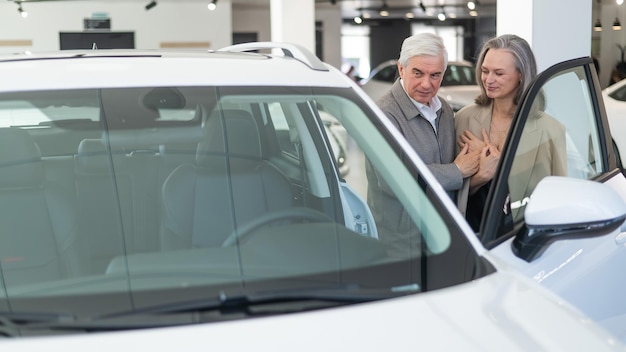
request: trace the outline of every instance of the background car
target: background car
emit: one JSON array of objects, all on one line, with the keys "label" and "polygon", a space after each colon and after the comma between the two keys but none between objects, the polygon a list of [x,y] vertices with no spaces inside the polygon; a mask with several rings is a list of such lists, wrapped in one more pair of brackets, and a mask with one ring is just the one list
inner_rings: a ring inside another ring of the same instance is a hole
[{"label": "background car", "polygon": [[[154,351],[193,349],[293,351],[409,349],[458,350],[624,350],[624,344],[599,324],[613,315],[592,304],[602,297],[620,313],[621,281],[611,270],[621,269],[615,238],[626,215],[626,205],[607,183],[569,177],[543,179],[522,206],[530,216],[519,218],[516,235],[491,230],[496,202],[486,208],[489,215],[480,233],[474,233],[431,172],[371,99],[348,77],[297,45],[280,43],[247,43],[209,52],[96,50],[0,57],[0,107],[9,127],[0,128],[0,314],[3,336],[1,351],[82,350],[96,346],[100,350],[124,350],[133,345]],[[536,86],[547,89],[549,99],[591,85],[583,78],[588,62],[581,60],[551,72],[547,86],[541,77]],[[572,128],[586,133],[604,122],[603,118],[592,119],[584,115],[568,115]],[[607,176],[613,160],[607,155],[594,153],[594,177]],[[342,174],[332,142],[331,131],[344,144],[349,173]],[[511,143],[507,158],[523,158],[535,141],[522,139],[524,143]],[[512,133],[515,141],[524,130],[528,115],[522,112]],[[375,196],[396,198],[393,209],[378,205]],[[549,110],[558,118],[567,115],[559,103]],[[593,138],[592,150],[602,152],[603,139]],[[510,171],[507,159],[498,178],[506,180]],[[398,222],[387,226],[380,216],[395,216]],[[505,197],[504,188],[496,188],[493,197]],[[530,94],[524,104],[533,104],[537,97]],[[611,277],[609,288],[600,277]],[[267,53],[279,48],[285,55]],[[597,104],[592,99],[578,104]]]},{"label": "background car", "polygon": [[626,157],[626,78],[606,88],[602,91],[602,95],[604,102],[614,142],[621,158]]},{"label": "background car", "polygon": [[[473,102],[476,97],[481,93],[476,81],[474,68],[471,63],[462,61],[450,61],[444,75],[438,95],[446,100],[455,111]],[[397,60],[389,60],[380,64],[372,70],[368,78],[362,81],[361,85],[364,91],[375,101],[390,89],[392,85],[398,77]]]}]

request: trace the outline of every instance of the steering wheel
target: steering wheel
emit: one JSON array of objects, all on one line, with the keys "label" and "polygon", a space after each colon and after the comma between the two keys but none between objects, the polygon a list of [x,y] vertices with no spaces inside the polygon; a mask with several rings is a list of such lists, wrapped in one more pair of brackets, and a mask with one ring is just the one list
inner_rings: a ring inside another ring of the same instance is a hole
[{"label": "steering wheel", "polygon": [[255,230],[262,226],[283,220],[306,220],[312,222],[334,222],[334,220],[325,213],[306,207],[290,207],[268,213],[258,217],[240,227],[229,235],[222,244],[222,247],[226,247],[234,245],[239,240],[245,239],[253,234]]}]

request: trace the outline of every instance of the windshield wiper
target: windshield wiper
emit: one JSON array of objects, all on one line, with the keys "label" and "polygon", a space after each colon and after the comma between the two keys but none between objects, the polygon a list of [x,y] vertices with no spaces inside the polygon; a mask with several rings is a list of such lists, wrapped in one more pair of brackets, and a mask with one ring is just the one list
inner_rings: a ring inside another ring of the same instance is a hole
[{"label": "windshield wiper", "polygon": [[42,329],[72,332],[80,331],[85,332],[115,331],[161,327],[235,319],[244,317],[283,314],[375,301],[419,292],[419,285],[411,285],[382,289],[363,289],[354,284],[321,288],[303,288],[231,294],[222,291],[214,297],[206,299],[199,299],[180,302],[173,302],[135,309],[94,316],[84,319],[65,319],[14,320],[22,325],[17,328],[30,329]]},{"label": "windshield wiper", "polygon": [[107,319],[141,315],[172,314],[194,312],[218,312],[223,315],[232,314],[243,314],[247,316],[253,316],[273,314],[281,314],[345,305],[369,302],[403,295],[416,292],[411,290],[375,289],[362,289],[355,285],[326,288],[293,289],[255,292],[254,293],[230,295],[221,291],[218,296],[213,298],[180,302],[175,302],[126,311],[107,314],[94,317],[93,320]]},{"label": "windshield wiper", "polygon": [[20,329],[26,327],[30,328],[40,326],[48,326],[49,324],[68,323],[74,322],[77,318],[73,315],[68,313],[55,313],[23,312],[4,312],[0,311],[0,336],[10,337],[20,335]]}]

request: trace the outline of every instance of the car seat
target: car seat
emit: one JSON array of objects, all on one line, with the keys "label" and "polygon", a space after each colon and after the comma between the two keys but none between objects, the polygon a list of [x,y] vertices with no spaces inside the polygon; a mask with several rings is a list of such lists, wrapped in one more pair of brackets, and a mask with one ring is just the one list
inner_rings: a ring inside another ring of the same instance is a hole
[{"label": "car seat", "polygon": [[82,269],[80,248],[78,240],[76,216],[76,206],[72,191],[44,179],[44,169],[39,148],[27,131],[17,128],[0,128],[0,222],[2,226],[0,241],[0,260],[3,282],[9,287],[16,284],[33,283],[80,275]]},{"label": "car seat", "polygon": [[287,177],[265,159],[263,144],[262,124],[249,112],[242,110],[225,110],[212,113],[203,126],[204,140],[198,144],[195,163],[183,164],[176,168],[166,179],[162,188],[163,211],[161,233],[161,246],[164,251],[185,248],[221,246],[226,237],[238,227],[265,213],[291,206],[293,201],[290,183]]}]

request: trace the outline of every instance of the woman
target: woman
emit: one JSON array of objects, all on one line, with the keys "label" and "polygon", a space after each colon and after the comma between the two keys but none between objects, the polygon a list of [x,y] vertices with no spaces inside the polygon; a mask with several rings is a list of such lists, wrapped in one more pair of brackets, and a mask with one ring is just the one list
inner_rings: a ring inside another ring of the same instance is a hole
[{"label": "woman", "polygon": [[[465,212],[468,221],[475,231],[478,231],[490,182],[494,176],[515,112],[524,92],[536,75],[537,71],[535,58],[529,45],[523,38],[508,34],[491,39],[485,43],[480,53],[476,68],[476,76],[480,77],[479,84],[482,93],[475,99],[475,103],[464,107],[455,115],[455,124],[459,150],[468,144],[470,153],[480,153],[479,170],[469,178],[469,184],[459,196],[459,209]],[[538,143],[531,158],[516,158],[511,175],[527,175],[526,183],[514,184],[510,181],[511,199],[520,200],[529,195],[541,178],[550,175],[566,175],[565,131],[564,126],[540,110],[544,108],[535,106],[531,116],[533,120],[530,125],[541,131],[542,143]],[[504,211],[508,216],[510,210],[505,204]]]}]

